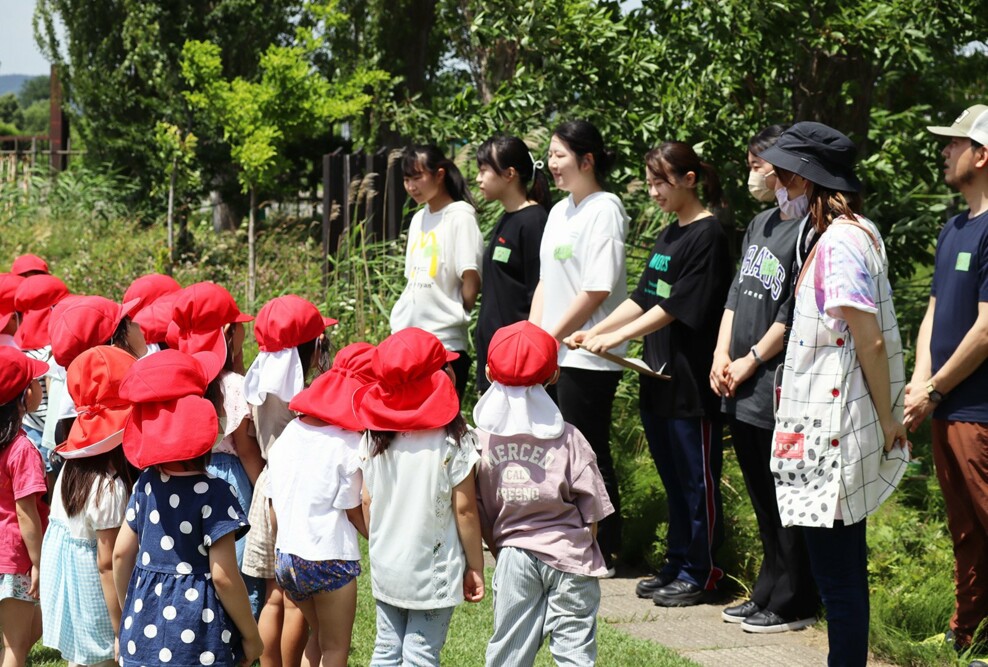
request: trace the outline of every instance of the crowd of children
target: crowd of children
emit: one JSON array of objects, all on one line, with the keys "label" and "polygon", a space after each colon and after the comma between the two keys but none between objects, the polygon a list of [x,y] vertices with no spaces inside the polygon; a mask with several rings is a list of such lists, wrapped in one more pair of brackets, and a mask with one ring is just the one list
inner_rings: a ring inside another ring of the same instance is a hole
[{"label": "crowd of children", "polygon": [[[294,294],[275,298],[260,310],[252,328],[261,352],[245,372],[243,354],[247,316],[224,287],[206,281],[183,287],[165,275],[139,276],[118,303],[103,297],[73,295],[36,255],[19,256],[0,280],[0,613],[5,667],[20,666],[39,637],[73,664],[170,665],[346,665],[357,608],[356,578],[362,575],[358,534],[367,538],[377,633],[371,665],[437,665],[456,605],[485,598],[482,541],[494,557],[494,630],[487,649],[487,665],[531,665],[545,638],[557,665],[594,665],[601,578],[613,576],[621,548],[619,485],[609,443],[612,408],[628,340],[643,337],[645,361],[654,372],[640,379],[640,419],[669,504],[668,552],[656,576],[638,582],[636,593],[662,606],[687,606],[707,600],[725,574],[716,561],[723,534],[720,492],[722,412],[726,415],[759,524],[765,561],[750,598],[723,610],[723,618],[749,632],[780,632],[813,624],[820,600],[829,614],[832,664],[863,665],[867,657],[868,603],[865,520],[894,489],[908,459],[903,422],[904,360],[888,283],[888,258],[876,226],[862,216],[854,146],[846,136],[818,122],[768,127],[749,141],[750,191],[757,200],[779,203],[752,220],[733,282],[728,236],[716,216],[723,203],[717,171],[684,142],[665,142],[644,155],[649,196],[675,221],[660,232],[636,287],[629,296],[625,260],[628,214],[605,186],[614,155],[589,121],[567,121],[554,129],[545,165],[518,138],[496,135],[477,149],[478,189],[505,209],[485,249],[468,186],[455,163],[433,146],[410,146],[402,157],[406,191],[422,208],[412,217],[405,256],[406,286],[390,314],[391,335],[377,344],[350,342],[330,362],[327,329],[337,323]],[[469,426],[460,407],[471,371],[468,323],[482,293],[476,337],[478,401]],[[550,208],[545,167],[565,198]]]}]

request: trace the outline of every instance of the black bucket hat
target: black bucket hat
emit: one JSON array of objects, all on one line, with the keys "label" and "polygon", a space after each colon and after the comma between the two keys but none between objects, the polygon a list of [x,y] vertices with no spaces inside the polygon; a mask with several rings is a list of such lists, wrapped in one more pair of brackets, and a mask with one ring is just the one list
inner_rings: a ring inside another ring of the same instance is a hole
[{"label": "black bucket hat", "polygon": [[794,173],[824,188],[846,192],[858,192],[862,185],[852,171],[856,156],[856,147],[850,139],[840,132],[824,124],[806,121],[797,123],[782,134],[774,145],[761,152],[758,157],[774,166]]}]

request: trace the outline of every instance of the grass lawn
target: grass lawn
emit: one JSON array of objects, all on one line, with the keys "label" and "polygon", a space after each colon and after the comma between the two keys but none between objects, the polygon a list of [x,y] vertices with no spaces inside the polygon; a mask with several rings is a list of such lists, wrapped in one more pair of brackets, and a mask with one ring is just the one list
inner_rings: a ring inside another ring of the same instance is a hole
[{"label": "grass lawn", "polygon": [[[490,580],[493,570],[487,567],[485,574],[487,581],[487,595],[481,603],[461,605],[454,614],[447,642],[442,653],[442,664],[454,667],[483,667],[487,641],[492,633],[493,613]],[[600,621],[598,627],[598,663],[610,667],[690,667],[694,663],[655,643],[630,637]],[[362,540],[364,573],[358,579],[358,606],[349,663],[350,667],[367,666],[370,662],[375,636],[375,605],[371,590],[369,570],[366,553],[366,543]],[[40,643],[31,650],[27,663],[29,667],[52,667],[64,664],[57,651],[43,647]],[[554,663],[545,644],[535,663],[538,667],[551,667]]]}]

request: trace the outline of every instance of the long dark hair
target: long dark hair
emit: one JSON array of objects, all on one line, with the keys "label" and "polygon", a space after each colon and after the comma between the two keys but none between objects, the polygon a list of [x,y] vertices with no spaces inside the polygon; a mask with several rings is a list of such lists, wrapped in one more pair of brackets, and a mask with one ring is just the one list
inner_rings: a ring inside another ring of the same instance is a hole
[{"label": "long dark hair", "polygon": [[61,475],[61,490],[62,500],[67,516],[72,517],[84,511],[93,485],[99,481],[95,495],[94,502],[98,503],[103,493],[108,490],[115,478],[120,478],[129,494],[138,476],[138,471],[126,460],[121,445],[108,452],[90,457],[66,460]]},{"label": "long dark hair", "polygon": [[[385,452],[390,446],[396,434],[396,431],[381,431],[369,430],[368,432],[371,439],[372,449],[371,457],[376,456]],[[453,438],[459,448],[462,438],[468,433],[469,428],[461,413],[458,412],[454,418],[445,426],[448,436]]]},{"label": "long dark hair", "polygon": [[585,120],[579,119],[564,122],[555,128],[552,134],[563,141],[574,154],[581,159],[587,155],[593,155],[593,164],[595,177],[599,186],[603,184],[616,159],[616,153],[612,150],[606,149],[601,133],[593,124]]},{"label": "long dark hair", "polygon": [[402,155],[402,166],[403,176],[411,178],[424,171],[434,175],[440,169],[444,170],[443,184],[447,192],[454,201],[465,201],[472,205],[476,205],[463,176],[453,161],[445,156],[439,148],[434,145],[417,145],[406,147]]},{"label": "long dark hair", "polygon": [[775,144],[778,139],[790,126],[787,124],[775,124],[766,127],[751,137],[748,143],[748,151],[757,157],[763,151]]},{"label": "long dark hair", "polygon": [[26,390],[12,400],[0,406],[0,453],[4,452],[20,431],[27,390]]},{"label": "long dark hair", "polygon": [[137,353],[132,348],[128,340],[129,328],[132,319],[126,316],[121,319],[121,320],[107,344],[111,346],[116,347],[125,351],[138,359]]},{"label": "long dark hair", "polygon": [[226,357],[223,368],[209,384],[204,393],[204,398],[212,402],[216,411],[218,419],[223,419],[225,412],[223,404],[224,400],[222,388],[222,378],[226,372],[234,372],[234,363],[232,345],[232,341],[235,334],[235,328],[236,324],[229,325],[224,335],[226,346]]},{"label": "long dark hair", "polygon": [[527,146],[521,139],[513,136],[498,134],[482,143],[477,149],[476,156],[478,166],[486,166],[502,177],[507,169],[512,168],[518,173],[519,183],[524,191],[528,200],[536,202],[548,211],[551,206],[548,181],[543,171],[535,168],[532,155]]},{"label": "long dark hair", "polygon": [[683,142],[671,141],[662,144],[646,153],[645,162],[648,169],[655,177],[674,183],[685,178],[689,172],[694,172],[697,186],[702,188],[705,201],[708,205],[723,207],[723,193],[716,169],[711,165],[702,161],[691,146]]}]

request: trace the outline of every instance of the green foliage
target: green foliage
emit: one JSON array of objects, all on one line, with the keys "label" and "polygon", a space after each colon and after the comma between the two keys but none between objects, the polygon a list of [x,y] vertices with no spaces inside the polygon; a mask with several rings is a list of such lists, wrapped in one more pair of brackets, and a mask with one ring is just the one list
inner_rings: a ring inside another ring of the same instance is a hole
[{"label": "green foliage", "polygon": [[18,93],[18,100],[21,107],[25,109],[38,102],[47,102],[50,98],[50,88],[51,84],[49,75],[44,75],[27,79],[22,85]]},{"label": "green foliage", "polygon": [[[7,93],[0,96],[0,121],[17,128],[22,127],[24,122],[23,113],[18,102],[17,96],[13,93]],[[16,131],[11,134],[19,134]]]},{"label": "green foliage", "polygon": [[48,99],[42,99],[34,102],[23,110],[23,131],[29,135],[47,135],[49,131],[50,113],[50,103]]}]

